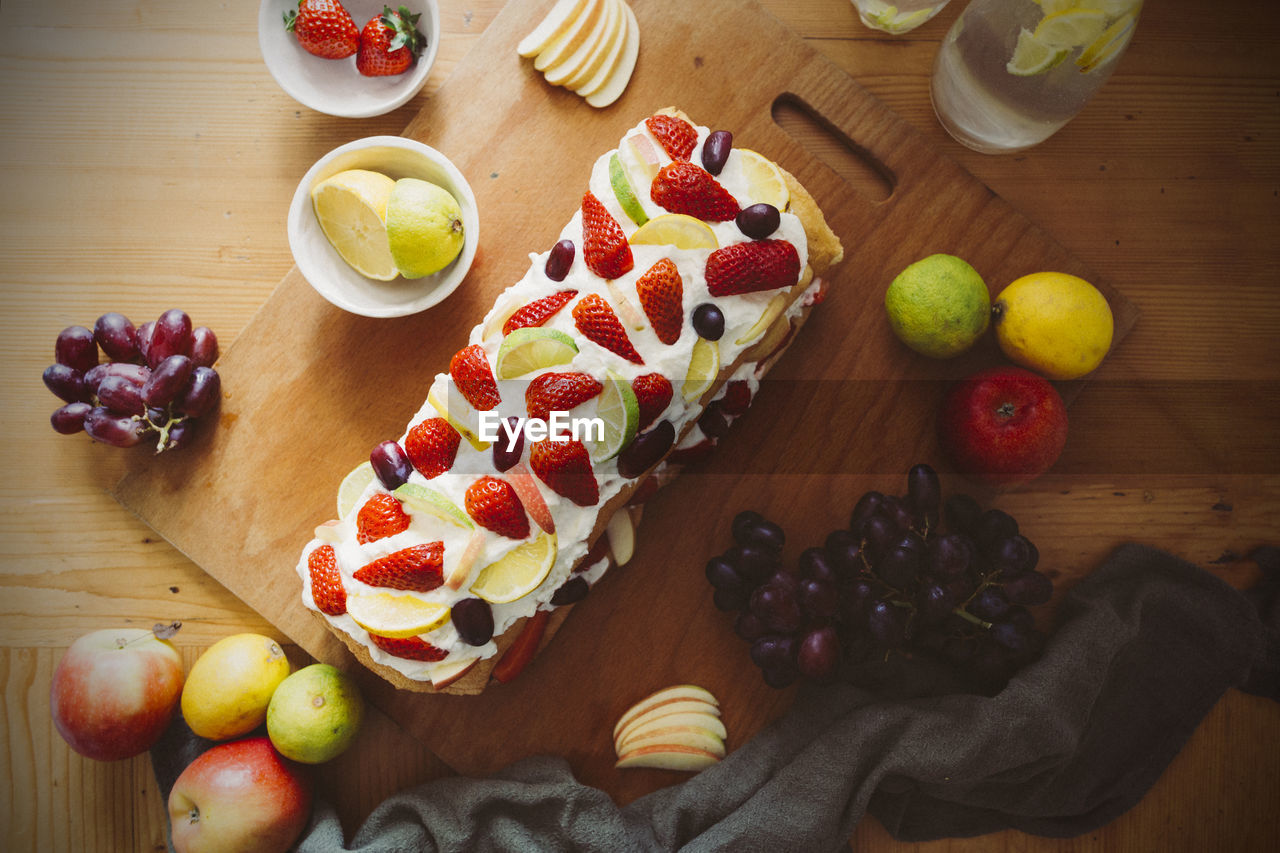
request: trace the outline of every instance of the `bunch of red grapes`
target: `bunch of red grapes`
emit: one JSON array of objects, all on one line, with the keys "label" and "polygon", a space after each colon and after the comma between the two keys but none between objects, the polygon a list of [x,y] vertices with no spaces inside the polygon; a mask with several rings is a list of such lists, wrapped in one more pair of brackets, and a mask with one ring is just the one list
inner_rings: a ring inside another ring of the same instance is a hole
[{"label": "bunch of red grapes", "polygon": [[780,559],[785,537],[780,526],[752,511],[741,512],[732,522],[733,546],[707,562],[706,571],[718,609],[738,612],[734,631],[751,645],[750,653],[768,685],[782,689],[802,676],[820,680],[843,677],[856,682],[859,665],[886,661],[896,656],[940,660],[963,669],[968,681],[983,689],[997,688],[1040,653],[1044,640],[1027,608],[1048,602],[1054,589],[1050,578],[1036,570],[1039,552],[1010,515],[995,508],[984,511],[970,495],[955,494],[943,506],[938,475],[929,465],[919,464],[908,471],[906,496],[867,492],[855,504],[848,527],[831,532],[823,545],[802,551],[795,567],[785,567]]},{"label": "bunch of red grapes", "polygon": [[[218,356],[217,336],[206,326],[193,327],[189,315],[178,309],[169,309],[156,320],[135,328],[126,316],[113,312],[99,316],[92,330],[78,325],[66,327],[55,341],[55,362],[43,372],[45,386],[66,403],[51,415],[52,427],[62,435],[84,431],[95,440],[118,447],[130,447],[154,439],[158,452],[187,446],[193,438],[193,421],[216,409],[221,397],[220,378],[212,366]],[[100,351],[108,360],[100,362]]]}]

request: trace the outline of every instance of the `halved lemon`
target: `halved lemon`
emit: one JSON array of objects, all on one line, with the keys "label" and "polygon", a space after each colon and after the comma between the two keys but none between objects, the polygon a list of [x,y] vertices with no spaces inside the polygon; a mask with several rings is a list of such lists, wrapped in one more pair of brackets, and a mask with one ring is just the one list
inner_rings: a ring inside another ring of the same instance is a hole
[{"label": "halved lemon", "polygon": [[530,593],[539,586],[548,575],[557,555],[557,540],[554,534],[544,533],[534,540],[518,546],[502,558],[483,569],[469,589],[476,596],[490,603],[497,604],[515,601]]},{"label": "halved lemon", "polygon": [[693,346],[690,364],[683,384],[682,393],[685,400],[691,401],[699,398],[713,385],[719,375],[720,361],[719,347],[716,342],[699,337]]},{"label": "halved lemon", "polygon": [[1019,34],[1012,57],[1006,64],[1006,69],[1011,75],[1026,77],[1042,74],[1061,63],[1071,53],[1068,48],[1053,47],[1039,40],[1032,31],[1022,28]]},{"label": "halved lemon", "polygon": [[1051,48],[1072,48],[1091,44],[1101,35],[1106,26],[1107,15],[1099,10],[1076,8],[1046,16],[1038,23],[1033,35],[1038,41]]},{"label": "halved lemon", "polygon": [[413,511],[425,513],[443,521],[467,530],[474,530],[474,523],[456,503],[437,490],[414,483],[405,483],[394,490],[393,495]]},{"label": "halved lemon", "polygon": [[443,625],[450,617],[450,607],[440,603],[425,601],[410,594],[383,592],[362,592],[353,590],[347,593],[347,612],[356,623],[372,633],[393,638],[407,638],[431,631]]},{"label": "halved lemon", "polygon": [[671,245],[680,249],[714,249],[719,248],[718,240],[710,227],[704,222],[694,217],[683,214],[663,214],[648,221],[634,232],[629,241],[632,245]]},{"label": "halved lemon", "polygon": [[345,518],[352,509],[376,475],[370,462],[366,461],[357,466],[346,475],[340,485],[337,497],[337,506],[339,518]]},{"label": "halved lemon", "polygon": [[742,160],[742,168],[748,182],[750,198],[756,203],[769,203],[781,211],[786,210],[790,200],[790,195],[785,181],[778,167],[769,159],[750,149],[744,148],[736,148]]},{"label": "halved lemon", "polygon": [[399,273],[390,251],[386,230],[387,203],[396,181],[381,173],[360,169],[353,169],[340,172],[322,181],[312,189],[311,196],[314,212],[325,237],[348,265],[367,278],[386,281],[396,278]]},{"label": "halved lemon", "polygon": [[516,378],[549,367],[570,363],[579,350],[570,335],[557,330],[538,327],[526,327],[514,330],[504,338],[496,358],[495,375],[499,380]]},{"label": "halved lemon", "polygon": [[617,374],[610,372],[604,383],[604,387],[597,399],[596,415],[603,423],[603,438],[586,442],[587,449],[593,462],[600,462],[613,458],[634,439],[638,428],[639,416],[638,401],[629,383]]},{"label": "halved lemon", "polygon": [[1088,73],[1119,54],[1126,47],[1136,28],[1136,20],[1134,14],[1128,13],[1119,18],[1099,36],[1097,40],[1084,50],[1075,62],[1082,72]]}]

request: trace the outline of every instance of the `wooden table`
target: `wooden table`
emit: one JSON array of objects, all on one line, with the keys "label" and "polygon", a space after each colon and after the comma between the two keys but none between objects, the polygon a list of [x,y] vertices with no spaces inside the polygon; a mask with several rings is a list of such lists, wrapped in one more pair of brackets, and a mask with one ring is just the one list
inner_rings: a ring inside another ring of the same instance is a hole
[{"label": "wooden table", "polygon": [[[0,594],[1,761],[8,792],[0,800],[6,851],[162,850],[164,809],[146,758],[100,765],[70,752],[50,724],[47,695],[52,669],[74,637],[100,627],[182,619],[178,640],[188,663],[222,635],[274,629],[112,500],[104,490],[124,472],[124,452],[57,435],[46,424],[55,402],[38,380],[59,329],[117,309],[141,322],[180,305],[230,344],[291,265],[284,215],[298,177],[323,152],[354,137],[400,132],[502,7],[501,0],[441,1],[444,40],[425,92],[391,115],[357,121],[327,117],[297,105],[273,83],[259,55],[254,0],[216,4],[84,3],[8,0],[0,11],[3,210],[0,333],[4,465]],[[765,0],[763,4],[1123,292],[1143,313],[1137,327],[1073,406],[1070,445],[1054,471],[1016,495],[1017,512],[1040,520],[1039,546],[1051,559],[1094,566],[1120,541],[1155,543],[1242,586],[1256,575],[1245,555],[1257,543],[1280,540],[1280,64],[1280,18],[1264,0],[1148,2],[1137,37],[1115,76],[1082,114],[1051,140],[1021,155],[983,156],[955,144],[936,123],[929,104],[928,77],[937,44],[964,4],[958,2],[908,37],[889,37],[863,28],[847,0]],[[1097,833],[1067,843],[1011,833],[917,846],[925,850],[1247,850],[1272,845],[1280,834],[1280,706],[1233,691],[1226,695],[1140,806]],[[385,718],[374,713],[355,754],[324,767],[320,785],[337,803],[348,833],[386,794],[452,771]],[[868,817],[852,838],[853,849],[905,849]]]}]

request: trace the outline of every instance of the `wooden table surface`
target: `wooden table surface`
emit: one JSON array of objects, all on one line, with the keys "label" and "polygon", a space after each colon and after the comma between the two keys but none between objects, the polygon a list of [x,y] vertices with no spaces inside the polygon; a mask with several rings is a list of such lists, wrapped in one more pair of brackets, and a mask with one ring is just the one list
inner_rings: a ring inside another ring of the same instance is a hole
[{"label": "wooden table surface", "polygon": [[[1,176],[6,204],[0,214],[0,419],[5,474],[0,489],[0,678],[3,682],[0,821],[6,851],[163,850],[163,808],[147,758],[101,765],[71,753],[55,732],[48,713],[49,678],[62,652],[80,634],[102,627],[182,620],[178,642],[189,665],[207,645],[231,633],[274,629],[111,499],[105,490],[126,470],[127,452],[52,433],[46,418],[57,404],[39,381],[59,329],[116,309],[140,322],[181,306],[229,346],[292,264],[283,223],[297,178],[326,150],[360,136],[400,132],[504,5],[502,0],[442,0],[440,53],[425,91],[393,114],[358,121],[328,117],[296,104],[273,82],[258,53],[257,2],[185,3],[6,0],[0,10]],[[1136,38],[1113,78],[1081,115],[1051,140],[1023,154],[985,157],[952,142],[931,114],[927,82],[934,53],[962,1],[907,37],[891,37],[862,28],[848,0],[763,0],[766,6],[1139,306],[1139,324],[1074,404],[1069,447],[1052,473],[1004,499],[1004,506],[1037,519],[1039,547],[1075,565],[1094,566],[1120,541],[1153,543],[1244,586],[1257,574],[1245,555],[1255,544],[1280,541],[1280,20],[1266,0],[1149,2]],[[856,850],[1272,850],[1280,835],[1280,705],[1232,691],[1218,704],[1146,798],[1132,811],[1090,836],[1062,842],[1008,832],[973,840],[897,845],[873,818],[862,820],[850,844]],[[376,712],[353,752],[322,768],[319,784],[337,804],[349,835],[379,800],[402,788],[452,771]]]}]

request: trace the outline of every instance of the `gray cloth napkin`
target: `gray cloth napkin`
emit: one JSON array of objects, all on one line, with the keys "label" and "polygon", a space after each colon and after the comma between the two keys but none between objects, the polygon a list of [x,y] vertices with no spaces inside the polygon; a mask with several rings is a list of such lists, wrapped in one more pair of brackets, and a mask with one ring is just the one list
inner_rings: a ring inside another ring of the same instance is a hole
[{"label": "gray cloth napkin", "polygon": [[1277,698],[1280,681],[1274,669],[1280,642],[1280,605],[1273,600],[1264,624],[1254,603],[1208,573],[1156,549],[1124,545],[1065,597],[1044,655],[993,697],[956,692],[944,669],[911,663],[886,674],[875,692],[845,684],[805,685],[790,712],[713,768],[619,808],[604,792],[577,783],[563,759],[543,757],[524,760],[487,779],[453,778],[427,783],[389,798],[376,809],[347,845],[333,809],[320,803],[299,848],[302,853],[424,851],[836,850],[846,847],[858,820],[869,811],[902,841],[977,835],[1010,828],[1052,837],[1074,836],[1102,826],[1137,803],[1225,690],[1249,681],[1250,689]]}]

